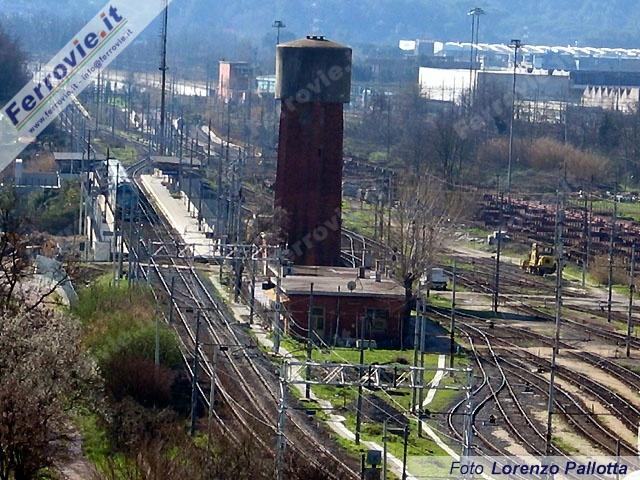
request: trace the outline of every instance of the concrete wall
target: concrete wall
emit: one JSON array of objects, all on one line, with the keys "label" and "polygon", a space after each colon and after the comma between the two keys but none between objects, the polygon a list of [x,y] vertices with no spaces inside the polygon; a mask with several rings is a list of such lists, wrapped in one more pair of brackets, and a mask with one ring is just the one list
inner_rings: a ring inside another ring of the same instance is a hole
[{"label": "concrete wall", "polygon": [[421,94],[426,98],[437,101],[458,102],[461,100],[463,94],[468,94],[470,81],[470,71],[467,69],[446,69],[426,67],[419,67],[419,83]]},{"label": "concrete wall", "polygon": [[[545,72],[527,73],[521,70],[517,75],[516,91],[518,100],[543,102],[548,101],[564,101],[579,100],[579,92],[574,92],[570,87],[569,75],[549,75]],[[433,100],[452,102],[458,102],[469,92],[470,74],[469,69],[452,69],[421,67],[419,71],[419,84],[423,96]],[[492,71],[487,70],[474,72],[473,75],[476,79],[478,92],[487,91],[496,94],[503,93],[511,97],[513,78],[513,72],[508,70]]]}]

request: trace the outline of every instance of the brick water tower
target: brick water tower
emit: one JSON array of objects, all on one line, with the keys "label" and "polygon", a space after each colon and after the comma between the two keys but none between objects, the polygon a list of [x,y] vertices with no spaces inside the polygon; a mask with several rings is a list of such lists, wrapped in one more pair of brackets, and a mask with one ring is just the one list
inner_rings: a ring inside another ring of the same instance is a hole
[{"label": "brick water tower", "polygon": [[283,208],[287,214],[287,224],[285,228],[288,246],[295,264],[302,265],[335,266],[340,264],[343,149],[344,122],[343,117],[343,104],[350,102],[352,52],[349,48],[327,40],[319,36],[310,36],[304,39],[278,45],[276,64],[276,98],[281,99],[281,109],[275,201],[277,206]]}]

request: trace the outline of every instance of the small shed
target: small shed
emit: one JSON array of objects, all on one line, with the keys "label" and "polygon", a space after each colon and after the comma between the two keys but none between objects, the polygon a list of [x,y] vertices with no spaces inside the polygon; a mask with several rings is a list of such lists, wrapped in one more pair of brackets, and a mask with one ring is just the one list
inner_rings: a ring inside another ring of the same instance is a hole
[{"label": "small shed", "polygon": [[361,337],[374,341],[378,347],[394,347],[399,345],[402,332],[402,323],[406,302],[404,289],[396,281],[369,270],[337,267],[299,267],[293,267],[281,281],[281,292],[283,296],[283,305],[287,313],[285,320],[289,322],[288,329],[300,336],[306,337],[308,324],[311,318],[312,337],[315,342],[351,346]]}]

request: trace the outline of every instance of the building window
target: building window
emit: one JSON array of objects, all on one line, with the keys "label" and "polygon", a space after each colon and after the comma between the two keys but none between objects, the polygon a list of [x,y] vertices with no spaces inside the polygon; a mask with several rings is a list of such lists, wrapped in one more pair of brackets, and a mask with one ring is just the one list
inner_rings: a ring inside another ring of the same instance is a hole
[{"label": "building window", "polygon": [[317,307],[315,306],[311,308],[311,316],[312,326],[313,330],[324,331],[325,313],[324,307]]},{"label": "building window", "polygon": [[371,330],[372,334],[383,334],[387,332],[389,317],[389,311],[384,309],[367,309],[367,316],[371,321]]}]

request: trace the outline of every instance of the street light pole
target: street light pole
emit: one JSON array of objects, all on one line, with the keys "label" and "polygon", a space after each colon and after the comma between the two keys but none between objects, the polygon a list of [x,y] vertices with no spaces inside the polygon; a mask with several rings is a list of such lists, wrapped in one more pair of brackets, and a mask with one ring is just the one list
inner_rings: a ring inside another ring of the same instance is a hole
[{"label": "street light pole", "polygon": [[516,86],[517,76],[518,54],[518,50],[522,48],[522,42],[517,39],[512,39],[510,45],[510,47],[514,49],[513,75],[512,98],[512,103],[509,136],[509,147],[508,170],[507,192],[510,196],[511,191],[512,175],[513,149],[514,120],[515,114],[515,104]]},{"label": "street light pole", "polygon": [[277,37],[276,44],[277,46],[280,42],[280,33],[281,29],[287,28],[284,22],[280,20],[275,20],[272,25],[273,28],[277,29]]},{"label": "street light pole", "polygon": [[471,9],[466,15],[471,16],[472,23],[471,34],[470,57],[469,74],[469,103],[471,103],[471,98],[473,90],[473,81],[474,59],[474,54],[475,32],[476,18],[474,13],[475,9]]},{"label": "street light pole", "polygon": [[471,43],[470,54],[470,74],[469,97],[470,104],[476,82],[473,74],[477,57],[477,48],[479,37],[479,32],[480,16],[485,15],[486,12],[480,7],[476,7],[468,11],[467,15],[472,17]]}]

